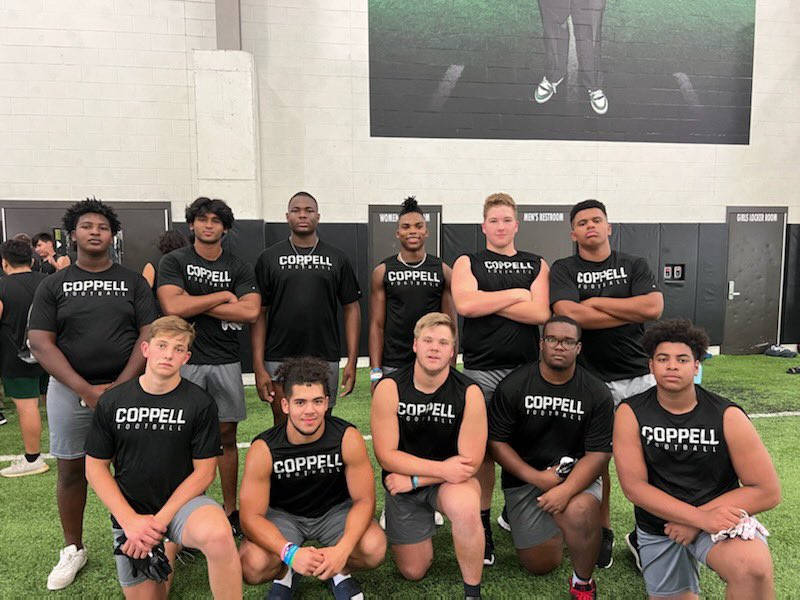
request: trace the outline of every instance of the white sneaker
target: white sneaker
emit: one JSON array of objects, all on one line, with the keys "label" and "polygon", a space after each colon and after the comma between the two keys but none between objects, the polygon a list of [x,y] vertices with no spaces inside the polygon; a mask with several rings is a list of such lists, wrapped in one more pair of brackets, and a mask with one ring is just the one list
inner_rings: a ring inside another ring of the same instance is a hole
[{"label": "white sneaker", "polygon": [[65,548],[60,551],[60,559],[57,565],[53,568],[48,577],[47,586],[48,590],[59,590],[65,588],[71,584],[80,570],[87,562],[87,554],[85,548],[78,550],[74,544]]},{"label": "white sneaker", "polygon": [[534,99],[537,103],[542,104],[548,101],[556,92],[557,86],[563,81],[563,77],[553,84],[545,76],[538,85],[534,93]]},{"label": "white sneaker", "polygon": [[602,115],[608,111],[608,101],[601,88],[593,91],[589,90],[590,104],[595,113]]},{"label": "white sneaker", "polygon": [[10,478],[43,473],[49,470],[49,467],[40,455],[34,462],[28,462],[24,456],[19,459],[12,462],[10,466],[0,470],[0,476]]},{"label": "white sneaker", "polygon": [[510,532],[511,532],[511,527],[509,523],[507,522],[502,513],[497,517],[497,522],[500,527],[504,530]]},{"label": "white sneaker", "polygon": [[435,527],[436,526],[443,526],[444,524],[444,518],[442,514],[438,511],[435,511],[434,518]]},{"label": "white sneaker", "polygon": [[379,525],[384,531],[386,528],[385,508],[384,511],[383,509],[379,518]]}]

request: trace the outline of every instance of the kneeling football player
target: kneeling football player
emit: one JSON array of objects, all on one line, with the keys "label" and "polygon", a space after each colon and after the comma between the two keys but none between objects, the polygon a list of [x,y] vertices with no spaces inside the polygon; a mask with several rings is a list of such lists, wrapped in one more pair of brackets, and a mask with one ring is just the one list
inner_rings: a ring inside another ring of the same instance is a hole
[{"label": "kneeling football player", "polygon": [[699,590],[699,562],[709,566],[727,583],[727,599],[769,599],[775,597],[772,560],[765,538],[766,530],[751,516],[775,507],[780,502],[780,484],[770,457],[754,426],[739,406],[693,383],[709,341],[705,332],[684,319],[662,322],[648,330],[642,339],[657,386],[624,401],[617,409],[613,443],[615,463],[624,494],[634,504],[640,567],[650,598],[698,599]]},{"label": "kneeling football player", "polygon": [[[289,419],[255,437],[247,456],[240,494],[240,516],[246,539],[239,548],[244,578],[251,585],[273,580],[267,598],[290,599],[301,576],[313,576],[328,582],[337,600],[363,598],[361,587],[351,575],[351,570],[376,568],[383,560],[387,549],[384,533],[374,519],[375,489],[372,468],[362,435],[348,422],[326,414],[328,407],[328,362],[317,358],[303,357],[285,360],[277,374],[283,383],[282,409]],[[317,540],[323,547],[302,546],[305,541]]]},{"label": "kneeling football player", "polygon": [[[575,597],[587,600],[595,597],[596,587],[592,577],[601,542],[601,511],[602,485],[600,478],[610,459],[613,421],[613,403],[611,394],[603,382],[575,363],[580,350],[581,327],[569,317],[553,316],[545,323],[540,344],[541,358],[539,362],[520,367],[508,375],[497,387],[489,412],[489,445],[495,459],[502,467],[502,482],[513,540],[519,560],[524,568],[537,575],[548,573],[560,565],[565,542],[574,568],[569,591]],[[556,468],[564,456],[576,460],[568,473]]]},{"label": "kneeling football player", "polygon": [[430,568],[433,558],[434,511],[439,510],[450,519],[455,552],[463,580],[465,598],[479,599],[485,543],[480,515],[480,487],[476,475],[485,451],[487,431],[485,401],[478,385],[451,366],[456,330],[451,317],[442,313],[429,313],[418,320],[414,330],[415,361],[383,378],[375,389],[372,405],[371,424],[375,454],[383,469],[382,478],[386,490],[385,503],[386,532],[397,567],[403,577],[413,581],[422,579]]},{"label": "kneeling football player", "polygon": [[[86,473],[89,483],[110,512],[116,547],[117,574],[126,598],[166,598],[171,580],[151,576],[143,562],[165,554],[172,562],[180,544],[200,550],[206,556],[211,591],[215,598],[242,598],[241,569],[227,517],[219,504],[203,494],[214,478],[221,449],[216,403],[208,393],[180,376],[180,369],[189,359],[195,329],[176,315],[153,321],[147,341],[142,342],[142,352],[147,361],[145,373],[104,392],[96,408],[86,444]],[[166,575],[163,565],[159,565],[160,575]],[[109,470],[113,461],[114,475]]]}]

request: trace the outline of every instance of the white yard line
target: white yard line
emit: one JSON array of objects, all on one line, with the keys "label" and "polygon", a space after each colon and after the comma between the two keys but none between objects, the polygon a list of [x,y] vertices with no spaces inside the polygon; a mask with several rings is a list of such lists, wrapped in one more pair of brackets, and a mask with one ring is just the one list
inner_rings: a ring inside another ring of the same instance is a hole
[{"label": "white yard line", "polygon": [[452,65],[446,70],[445,74],[436,91],[429,102],[428,109],[432,111],[440,111],[452,93],[456,85],[464,70],[464,65]]}]

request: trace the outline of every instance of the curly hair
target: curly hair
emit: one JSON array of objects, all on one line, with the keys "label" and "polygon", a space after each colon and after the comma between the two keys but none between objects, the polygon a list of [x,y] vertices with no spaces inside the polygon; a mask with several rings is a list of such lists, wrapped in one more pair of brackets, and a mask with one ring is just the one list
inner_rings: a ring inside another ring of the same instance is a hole
[{"label": "curly hair", "polygon": [[69,233],[75,231],[79,218],[86,214],[98,214],[106,218],[109,223],[112,235],[116,235],[121,229],[121,223],[114,209],[100,200],[93,197],[74,204],[67,210],[62,219],[62,227]]},{"label": "curly hair", "polygon": [[423,216],[423,213],[415,197],[416,196],[408,196],[403,202],[399,213],[399,217],[409,213],[417,213]]},{"label": "curly hair", "polygon": [[173,228],[162,233],[159,237],[156,245],[161,254],[166,254],[185,246],[190,242],[178,231]]},{"label": "curly hair", "polygon": [[690,348],[695,360],[700,360],[705,354],[709,344],[709,339],[705,330],[692,324],[688,319],[678,318],[660,322],[648,329],[643,336],[641,342],[644,349],[651,358],[655,356],[656,351],[659,345],[666,342],[685,344]]},{"label": "curly hair", "polygon": [[328,373],[329,363],[319,358],[304,356],[302,357],[290,358],[283,362],[276,371],[275,379],[282,382],[283,388],[287,398],[291,395],[293,386],[307,384],[321,384],[326,397],[330,395],[328,383]]},{"label": "curly hair", "polygon": [[185,213],[186,223],[190,225],[193,224],[196,218],[211,213],[215,214],[221,221],[225,229],[229,230],[233,227],[234,221],[234,217],[233,212],[226,202],[220,199],[211,199],[207,197],[199,197],[186,208]]}]

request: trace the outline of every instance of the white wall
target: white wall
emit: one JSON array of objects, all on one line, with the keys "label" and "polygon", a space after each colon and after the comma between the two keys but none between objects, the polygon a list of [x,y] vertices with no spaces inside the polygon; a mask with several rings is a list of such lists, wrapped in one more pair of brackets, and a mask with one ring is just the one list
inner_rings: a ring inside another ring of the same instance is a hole
[{"label": "white wall", "polygon": [[368,0],[328,0],[242,0],[243,48],[254,53],[258,70],[261,113],[262,189],[266,220],[281,219],[289,195],[302,187],[318,196],[324,219],[342,221],[365,221],[368,203],[398,203],[411,192],[424,202],[444,204],[444,222],[478,222],[483,198],[490,192],[506,190],[520,202],[570,204],[592,196],[606,202],[615,221],[724,221],[726,205],[774,204],[790,206],[790,221],[800,222],[800,151],[800,107],[800,73],[797,49],[800,41],[800,12],[790,0],[757,0],[754,78],[751,141],[749,146],[588,142],[511,141],[369,138]]},{"label": "white wall", "polygon": [[[77,199],[92,194],[108,199],[155,199],[172,201],[174,217],[181,217],[185,204],[199,194],[227,196],[240,217],[282,220],[287,198],[297,189],[306,189],[319,197],[326,221],[365,221],[369,203],[395,203],[411,192],[427,203],[443,203],[445,222],[478,222],[482,200],[490,191],[507,190],[523,203],[571,203],[592,196],[607,202],[614,221],[723,221],[726,204],[789,204],[790,222],[800,222],[800,107],[800,59],[800,13],[790,0],[757,0],[753,105],[750,146],[528,141],[369,139],[367,0],[241,0],[243,49],[254,54],[257,83],[253,130],[259,139],[244,155],[254,156],[259,168],[246,170],[250,180],[235,181],[236,169],[228,169],[220,180],[198,174],[195,80],[195,50],[215,49],[214,0],[0,0],[0,198],[41,199]],[[242,152],[240,143],[231,142],[231,151]]]}]

